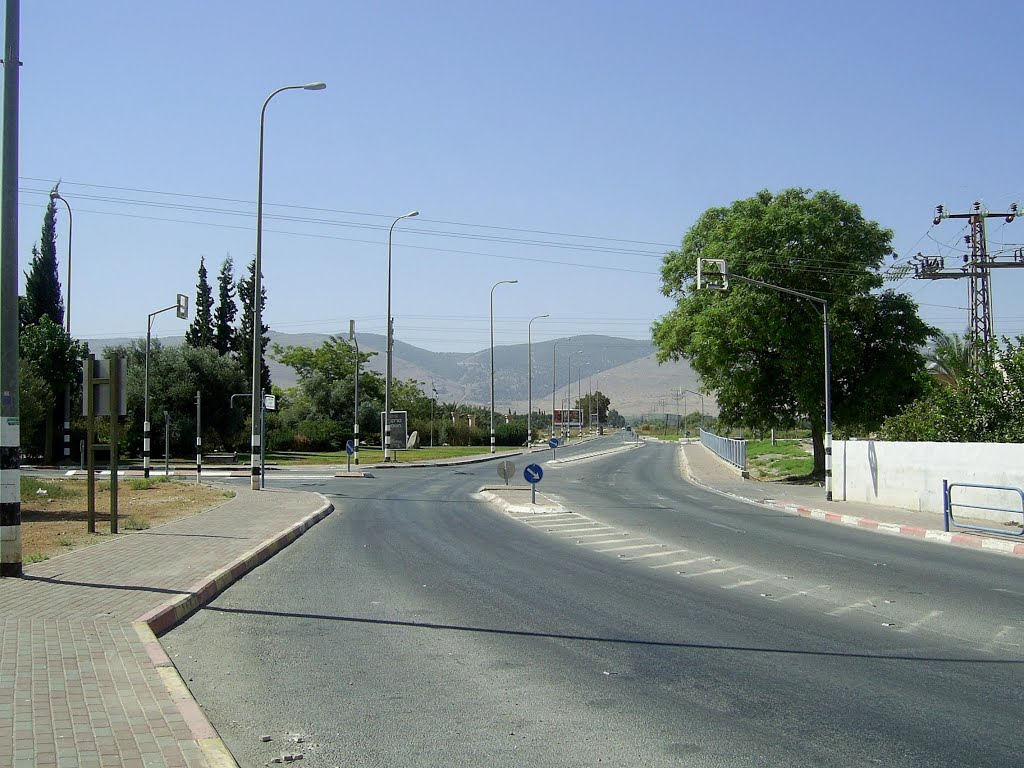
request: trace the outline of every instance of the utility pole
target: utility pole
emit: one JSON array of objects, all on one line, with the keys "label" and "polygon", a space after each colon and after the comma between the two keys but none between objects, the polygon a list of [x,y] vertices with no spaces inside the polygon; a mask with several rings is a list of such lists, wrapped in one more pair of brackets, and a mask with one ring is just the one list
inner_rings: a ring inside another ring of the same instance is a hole
[{"label": "utility pole", "polygon": [[1024,268],[1024,252],[1021,248],[1014,252],[1011,260],[990,256],[987,249],[985,221],[989,218],[1004,218],[1006,223],[1011,223],[1018,215],[1017,203],[1012,204],[1009,211],[1001,213],[987,211],[976,201],[971,212],[949,214],[941,204],[937,206],[933,224],[937,225],[944,219],[967,219],[971,232],[964,238],[972,252],[963,256],[963,266],[947,269],[944,257],[929,257],[919,253],[914,259],[914,278],[934,280],[968,278],[969,282],[968,309],[969,313],[968,332],[968,343],[973,367],[977,370],[982,358],[980,351],[986,349],[995,336],[991,281],[991,270],[995,268]]},{"label": "utility pole", "polygon": [[18,242],[19,79],[20,57],[20,0],[7,0],[6,7],[3,64],[2,169],[0,173],[0,577],[20,577],[22,573],[21,503],[20,496],[19,357]]}]

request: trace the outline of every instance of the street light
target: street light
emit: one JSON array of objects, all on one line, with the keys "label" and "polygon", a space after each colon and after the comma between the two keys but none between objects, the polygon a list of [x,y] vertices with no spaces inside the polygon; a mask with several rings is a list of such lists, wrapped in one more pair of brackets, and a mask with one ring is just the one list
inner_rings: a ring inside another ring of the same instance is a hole
[{"label": "street light", "polygon": [[551,428],[551,438],[555,438],[555,421],[556,399],[556,391],[557,345],[566,341],[570,341],[575,337],[568,337],[570,338],[554,340],[552,348],[553,355],[552,370],[552,405]]},{"label": "street light", "polygon": [[496,450],[495,423],[495,405],[494,382],[494,322],[493,301],[494,291],[497,286],[503,284],[515,284],[519,280],[503,280],[495,283],[490,290],[490,453],[494,454]]},{"label": "street light", "polygon": [[579,366],[578,375],[577,401],[580,405],[580,429],[579,436],[582,440],[583,434],[583,424],[582,401],[581,383],[582,375],[582,370],[584,366],[589,366],[589,361],[585,361]]},{"label": "street light", "polygon": [[360,363],[359,348],[355,328],[355,320],[350,320],[350,328],[349,337],[353,342],[355,346],[355,366],[354,389],[354,401],[353,454],[355,463],[358,467],[359,461],[359,376]]},{"label": "street light", "polygon": [[144,384],[144,411],[143,452],[144,477],[149,479],[150,473],[151,427],[149,417],[149,362],[152,324],[156,315],[172,310],[176,310],[177,317],[181,319],[187,319],[188,296],[182,294],[177,294],[177,303],[148,314],[146,341]]},{"label": "street light", "polygon": [[393,320],[391,308],[392,260],[392,236],[395,225],[403,219],[415,217],[419,215],[418,209],[398,217],[393,221],[389,229],[388,242],[387,299],[386,361],[385,417],[384,432],[384,461],[391,461],[391,396],[393,341]]},{"label": "street light", "polygon": [[431,388],[433,393],[433,397],[431,401],[431,423],[430,446],[432,449],[434,446],[434,410],[436,405],[436,401],[438,393],[433,381],[431,383]]},{"label": "street light", "polygon": [[550,314],[544,314],[533,317],[528,324],[528,425],[527,448],[529,448],[532,437],[532,322],[537,319],[548,318]]},{"label": "street light", "polygon": [[[701,406],[701,411],[700,430],[703,430],[704,416],[705,411],[704,406],[704,396],[702,393],[692,390],[683,390],[684,392],[688,392],[696,395],[700,398]],[[684,428],[685,426],[685,413],[684,415]]]},{"label": "street light", "polygon": [[259,458],[262,438],[260,423],[261,407],[255,393],[262,391],[262,328],[261,307],[262,285],[261,260],[262,254],[262,211],[265,117],[267,107],[272,98],[283,91],[300,89],[314,91],[326,89],[326,84],[322,82],[315,82],[302,85],[290,85],[279,88],[270,94],[263,103],[260,118],[257,207],[257,225],[252,304],[253,309],[252,388],[253,394],[251,412],[252,431],[251,436],[251,490],[261,490],[260,476],[261,470]]},{"label": "street light", "polygon": [[[72,245],[73,217],[70,205],[60,194],[56,187],[50,193],[50,201],[61,200],[67,208],[69,217],[68,236],[68,254],[65,311],[65,329],[70,339],[71,327],[71,313]],[[71,383],[65,385],[64,416],[63,454],[65,461],[70,461],[70,429],[71,407]]]},{"label": "street light", "polygon": [[573,355],[578,354],[582,354],[583,350],[576,350],[569,353],[567,360],[567,409],[570,413],[570,421],[564,424],[564,433],[567,438],[571,436],[571,413],[573,409],[571,399],[571,360]]}]

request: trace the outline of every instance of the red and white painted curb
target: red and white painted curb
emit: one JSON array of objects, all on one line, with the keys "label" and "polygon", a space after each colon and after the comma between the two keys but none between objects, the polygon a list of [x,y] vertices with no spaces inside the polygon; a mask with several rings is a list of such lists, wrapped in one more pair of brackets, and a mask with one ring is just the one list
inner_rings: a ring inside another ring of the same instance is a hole
[{"label": "red and white painted curb", "polygon": [[237,580],[282,550],[334,510],[333,503],[318,493],[323,502],[322,506],[293,525],[263,542],[227,565],[190,586],[186,592],[139,617],[133,624],[152,664],[160,676],[177,709],[184,719],[210,768],[237,768],[237,763],[194,698],[157,638],[178,624]]},{"label": "red and white painted curb", "polygon": [[910,536],[927,541],[1014,556],[1024,557],[1024,542],[1017,542],[969,533],[944,531],[897,523],[881,522],[870,518],[827,511],[783,500],[759,500],[722,490],[697,480],[691,472],[683,450],[679,451],[681,468],[687,480],[698,486],[722,495],[759,506],[775,509],[809,518],[892,535]]}]

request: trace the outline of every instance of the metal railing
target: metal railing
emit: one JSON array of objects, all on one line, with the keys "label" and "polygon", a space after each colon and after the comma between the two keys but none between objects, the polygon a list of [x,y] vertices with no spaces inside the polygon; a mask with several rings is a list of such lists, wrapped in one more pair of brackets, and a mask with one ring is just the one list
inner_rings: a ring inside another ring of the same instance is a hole
[{"label": "metal railing", "polygon": [[746,441],[722,437],[710,432],[700,429],[700,436],[702,444],[721,458],[742,470],[746,470]]},{"label": "metal railing", "polygon": [[[943,501],[944,531],[949,531],[951,523],[957,527],[962,528],[1009,535],[1024,536],[1024,526],[1015,531],[1004,528],[995,528],[965,523],[958,523],[953,516],[953,507],[964,509],[974,509],[1015,514],[1020,514],[1024,519],[1024,491],[1016,487],[965,483],[951,483],[943,479]],[[952,492],[954,488],[969,488],[1011,492],[1017,494],[1021,503],[1020,508],[1006,508],[967,504],[952,501]]]}]

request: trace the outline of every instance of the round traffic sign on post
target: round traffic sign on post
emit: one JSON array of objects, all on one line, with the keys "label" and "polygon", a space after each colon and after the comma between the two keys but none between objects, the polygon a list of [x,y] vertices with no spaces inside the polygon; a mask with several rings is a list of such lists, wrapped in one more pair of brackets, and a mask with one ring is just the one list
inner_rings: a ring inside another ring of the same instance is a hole
[{"label": "round traffic sign on post", "polygon": [[509,480],[515,475],[515,466],[513,462],[506,460],[499,462],[497,469],[497,472],[500,477],[505,480],[507,486]]},{"label": "round traffic sign on post", "polygon": [[345,447],[346,453],[350,456],[354,454],[355,450],[353,440],[350,439],[346,442]]},{"label": "round traffic sign on post", "polygon": [[549,447],[553,449],[557,448],[559,444],[559,442],[558,438],[556,438],[552,437],[548,442]]},{"label": "round traffic sign on post", "polygon": [[534,484],[539,483],[543,476],[543,470],[541,466],[537,464],[529,464],[524,470],[524,477],[527,482]]}]

